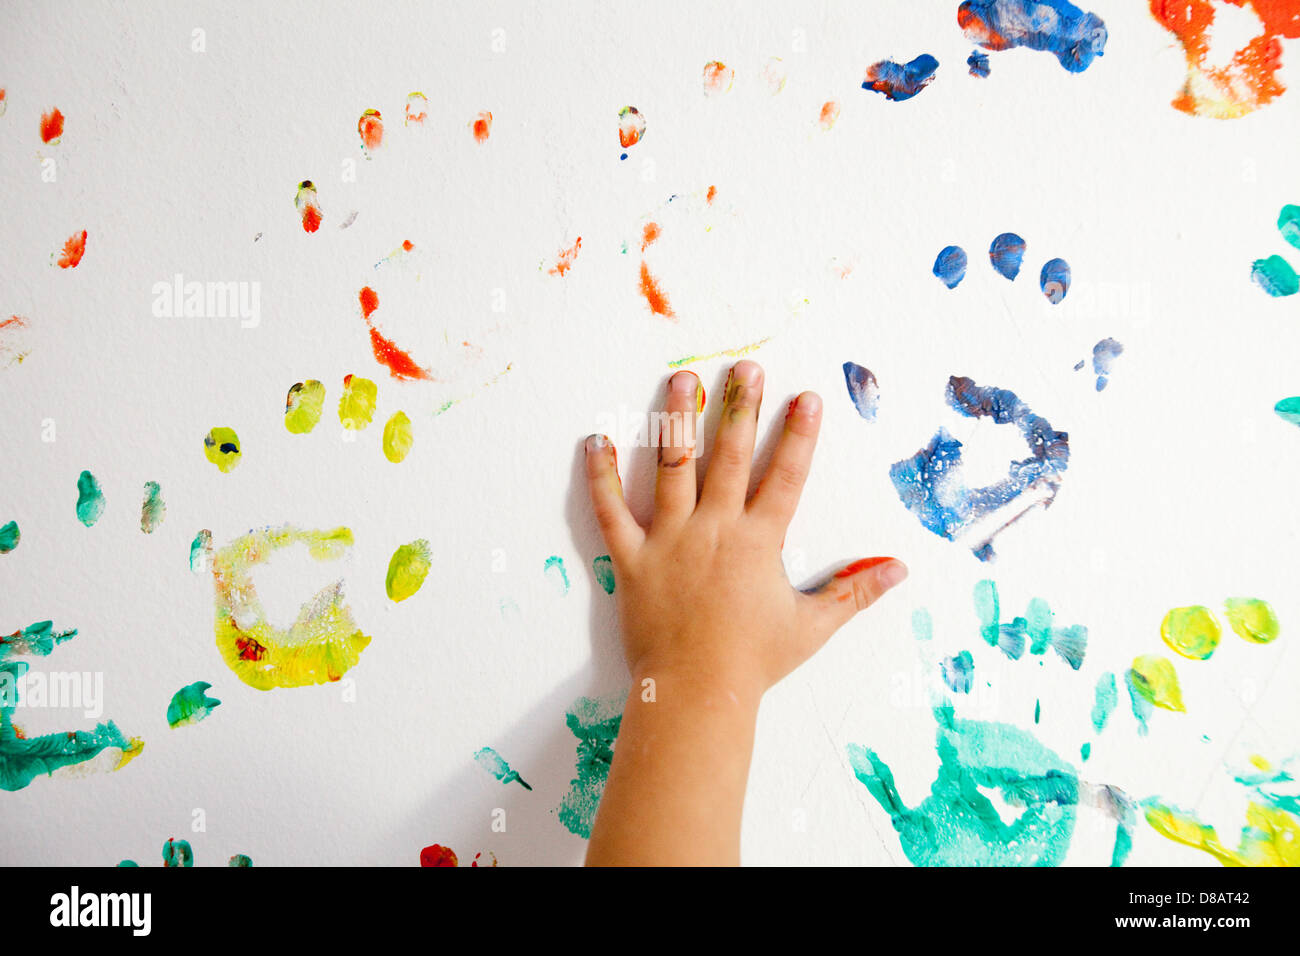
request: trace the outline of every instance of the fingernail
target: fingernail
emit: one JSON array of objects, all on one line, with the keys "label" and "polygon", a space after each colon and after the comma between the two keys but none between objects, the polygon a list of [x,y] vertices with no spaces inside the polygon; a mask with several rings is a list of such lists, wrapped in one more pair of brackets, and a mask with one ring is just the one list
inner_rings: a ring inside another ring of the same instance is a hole
[{"label": "fingernail", "polygon": [[695,391],[698,384],[698,378],[694,373],[687,371],[679,371],[672,376],[669,381],[669,389],[670,393],[682,395],[690,394]]},{"label": "fingernail", "polygon": [[735,403],[740,395],[757,386],[761,378],[762,372],[761,367],[752,361],[744,360],[733,366],[729,374],[723,400],[729,405]]},{"label": "fingernail", "polygon": [[901,562],[895,559],[880,572],[879,579],[881,583],[886,589],[895,587],[906,579],[909,573],[908,568]]},{"label": "fingernail", "polygon": [[585,442],[585,449],[588,454],[595,452],[609,446],[610,443],[608,437],[602,434],[593,434],[588,436]]},{"label": "fingernail", "polygon": [[822,411],[822,401],[816,393],[806,392],[801,394],[791,401],[786,416],[787,420],[796,413],[809,417],[814,417]]}]

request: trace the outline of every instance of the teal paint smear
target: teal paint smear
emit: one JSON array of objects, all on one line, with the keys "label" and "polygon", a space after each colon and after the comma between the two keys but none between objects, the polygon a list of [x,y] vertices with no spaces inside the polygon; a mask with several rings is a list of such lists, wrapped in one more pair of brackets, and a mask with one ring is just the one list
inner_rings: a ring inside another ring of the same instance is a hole
[{"label": "teal paint smear", "polygon": [[1135,683],[1132,668],[1125,671],[1125,681],[1130,698],[1132,711],[1138,723],[1138,732],[1140,736],[1146,736],[1149,732],[1149,721],[1154,709],[1154,705],[1139,689]]},{"label": "teal paint smear", "polygon": [[563,559],[558,556],[554,555],[546,559],[544,566],[544,573],[553,580],[562,595],[567,595],[570,585]]},{"label": "teal paint smear", "polygon": [[933,622],[929,610],[922,608],[913,610],[912,621],[913,636],[918,641],[930,641],[933,636]]},{"label": "teal paint smear", "polygon": [[136,862],[125,858],[116,865],[119,868],[138,868],[139,864]]},{"label": "teal paint smear", "polygon": [[556,812],[561,823],[571,832],[588,840],[606,782],[621,721],[621,714],[625,695],[604,698],[580,697],[566,714],[566,724],[578,741],[577,750],[576,775]]},{"label": "teal paint smear", "polygon": [[1100,677],[1095,689],[1095,702],[1091,712],[1091,719],[1094,729],[1099,733],[1105,729],[1110,716],[1118,705],[1118,690],[1115,675],[1107,672]]},{"label": "teal paint smear", "polygon": [[160,485],[156,482],[150,481],[144,485],[144,498],[142,504],[140,524],[143,533],[152,533],[162,522],[165,516],[166,508],[161,495]]},{"label": "teal paint smear", "polygon": [[103,512],[105,505],[104,496],[97,480],[89,470],[82,470],[77,482],[78,498],[76,506],[76,513],[79,521],[88,528],[94,525],[99,519]]},{"label": "teal paint smear", "polygon": [[948,687],[956,693],[968,694],[973,686],[974,677],[973,672],[974,665],[972,656],[969,651],[963,650],[956,656],[944,659],[941,663],[941,676]]},{"label": "teal paint smear", "polygon": [[1089,760],[1091,753],[1091,742],[1086,742],[1080,747],[1081,759],[1085,762]]},{"label": "teal paint smear", "polygon": [[593,559],[593,571],[598,582],[606,594],[613,594],[616,584],[612,564],[612,558],[608,555],[600,555]]},{"label": "teal paint smear", "polygon": [[1000,649],[1009,659],[1020,660],[1027,646],[1031,655],[1044,655],[1049,647],[1074,670],[1079,670],[1086,655],[1088,632],[1086,627],[1079,625],[1060,627],[1053,626],[1054,615],[1047,602],[1040,598],[1031,599],[1024,617],[1016,617],[1009,623],[1001,623],[999,593],[994,581],[986,579],[975,584],[973,599],[981,636],[988,645]]},{"label": "teal paint smear", "polygon": [[252,868],[253,862],[249,856],[242,854],[237,854],[229,858],[228,867],[241,868]]},{"label": "teal paint smear", "polygon": [[1300,248],[1300,206],[1288,204],[1282,207],[1277,222],[1277,226],[1283,237],[1290,245]]},{"label": "teal paint smear", "polygon": [[1274,255],[1264,259],[1255,260],[1252,265],[1251,278],[1266,293],[1272,297],[1285,297],[1296,294],[1300,289],[1300,278],[1287,261],[1280,256]]},{"label": "teal paint smear", "polygon": [[[929,796],[912,810],[901,799],[890,768],[873,751],[856,744],[848,744],[848,756],[856,776],[890,816],[906,856],[915,866],[1053,866],[1062,863],[1074,831],[1079,793],[1078,780],[1072,767],[1026,732],[1006,724],[955,719],[951,704],[945,703],[935,710],[940,767]],[[1011,823],[1005,823],[983,789],[997,789],[1006,803],[1024,809]]]},{"label": "teal paint smear", "polygon": [[162,849],[163,867],[178,868],[188,868],[193,866],[193,854],[190,844],[184,840],[168,839]]},{"label": "teal paint smear", "polygon": [[202,529],[191,542],[189,563],[191,571],[197,574],[211,570],[213,550],[211,530]]},{"label": "teal paint smear", "polygon": [[16,521],[12,520],[0,527],[0,554],[6,554],[12,552],[19,544],[21,537],[20,529]]},{"label": "teal paint smear", "polygon": [[474,760],[503,784],[517,782],[525,789],[531,791],[532,787],[522,779],[518,773],[494,750],[485,746],[474,754]]},{"label": "teal paint smear", "polygon": [[1293,396],[1279,401],[1275,404],[1274,409],[1275,413],[1285,421],[1300,426],[1300,396]]},{"label": "teal paint smear", "polygon": [[1039,725],[1041,716],[1041,700],[1036,700],[1034,714],[1034,723]]},{"label": "teal paint smear", "polygon": [[34,623],[9,635],[0,637],[0,660],[14,655],[47,656],[60,644],[75,637],[78,633],[76,629],[59,632],[54,632],[51,620]]},{"label": "teal paint smear", "polygon": [[217,698],[208,697],[205,692],[213,685],[200,681],[183,687],[174,694],[168,706],[166,714],[167,723],[173,729],[194,724],[206,718],[222,702]]}]

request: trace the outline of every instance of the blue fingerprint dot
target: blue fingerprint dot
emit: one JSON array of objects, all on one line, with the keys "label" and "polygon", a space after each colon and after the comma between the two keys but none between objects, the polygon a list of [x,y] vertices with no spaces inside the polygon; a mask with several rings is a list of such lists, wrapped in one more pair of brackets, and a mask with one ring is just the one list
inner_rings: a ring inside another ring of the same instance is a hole
[{"label": "blue fingerprint dot", "polygon": [[961,247],[950,245],[941,250],[934,263],[932,271],[950,290],[954,288],[964,279],[968,263],[967,253]]},{"label": "blue fingerprint dot", "polygon": [[628,154],[625,152],[620,155],[620,160],[625,160],[628,158]]},{"label": "blue fingerprint dot", "polygon": [[1013,280],[1018,276],[1026,249],[1026,241],[1015,233],[1003,233],[995,238],[991,244],[989,252],[990,260],[995,270],[1009,280]]},{"label": "blue fingerprint dot", "polygon": [[1071,281],[1071,271],[1067,262],[1059,258],[1055,258],[1045,263],[1040,274],[1040,288],[1049,301],[1054,305],[1060,303],[1065,297],[1068,292]]}]

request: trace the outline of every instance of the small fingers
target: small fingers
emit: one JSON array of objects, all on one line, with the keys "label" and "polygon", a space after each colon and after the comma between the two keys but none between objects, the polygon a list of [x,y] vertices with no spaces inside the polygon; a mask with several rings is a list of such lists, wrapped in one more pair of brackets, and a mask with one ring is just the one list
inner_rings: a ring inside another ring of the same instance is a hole
[{"label": "small fingers", "polygon": [[644,532],[631,514],[625,502],[618,472],[616,449],[605,435],[590,435],[585,442],[585,464],[589,493],[596,519],[607,547],[616,563],[626,558],[644,540]]},{"label": "small fingers", "polygon": [[763,390],[763,371],[757,363],[743,359],[732,368],[725,390],[724,405],[700,499],[702,506],[738,513],[744,508],[755,441],[757,417]]},{"label": "small fingers", "polygon": [[782,436],[757,491],[747,507],[751,514],[779,525],[783,531],[793,517],[811,465],[822,416],[822,401],[815,392],[803,392],[791,402],[786,418]]},{"label": "small fingers", "polygon": [[658,452],[654,525],[677,524],[694,512],[697,496],[695,450],[697,416],[703,406],[704,391],[695,373],[683,370],[676,373],[669,379],[666,411],[659,416],[656,427],[651,428],[657,436]]}]

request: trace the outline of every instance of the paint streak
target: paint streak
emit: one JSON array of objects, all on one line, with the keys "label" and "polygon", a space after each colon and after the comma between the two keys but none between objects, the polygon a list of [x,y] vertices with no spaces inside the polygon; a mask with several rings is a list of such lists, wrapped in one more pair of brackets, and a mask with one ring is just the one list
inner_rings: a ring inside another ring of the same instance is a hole
[{"label": "paint streak", "polygon": [[303,231],[310,233],[314,233],[319,229],[323,216],[321,211],[315,186],[310,180],[305,180],[299,184],[295,200],[295,206],[300,215]]},{"label": "paint streak", "polygon": [[841,110],[840,104],[836,100],[825,101],[819,112],[818,123],[822,131],[828,131],[832,129],[840,116]]},{"label": "paint streak", "polygon": [[1286,422],[1300,426],[1300,396],[1294,396],[1277,401],[1274,407],[1275,413]]},{"label": "paint streak", "polygon": [[924,608],[918,608],[913,611],[911,621],[914,640],[926,642],[931,641],[933,637],[933,621],[930,612]]},{"label": "paint streak", "polygon": [[166,507],[161,495],[160,485],[156,482],[151,481],[145,483],[140,522],[141,530],[146,534],[151,533],[161,524],[165,517]]},{"label": "paint streak", "polygon": [[434,844],[420,850],[420,867],[458,867],[458,859],[454,851],[447,847]]},{"label": "paint streak", "polygon": [[1209,63],[1211,48],[1209,32],[1215,21],[1215,8],[1211,0],[1149,0],[1150,13],[1159,23],[1176,36],[1183,49],[1186,68],[1185,84],[1170,105],[1188,114],[1219,119],[1236,119],[1266,105],[1286,91],[1277,73],[1282,68],[1283,38],[1300,38],[1300,4],[1293,0],[1222,0],[1257,15],[1262,25],[1261,32],[1233,54],[1228,64],[1215,67]]},{"label": "paint streak", "polygon": [[968,264],[968,258],[965,250],[958,246],[950,245],[941,250],[936,258],[931,272],[937,277],[950,289],[956,288],[965,277]]},{"label": "paint streak", "polygon": [[1212,612],[1204,606],[1197,605],[1174,608],[1168,611],[1162,621],[1160,631],[1163,642],[1181,656],[1193,660],[1206,660],[1212,655],[1220,642],[1221,632],[1220,627]]},{"label": "paint streak", "polygon": [[193,854],[191,846],[187,841],[168,838],[162,849],[163,867],[168,868],[189,868],[193,866]]},{"label": "paint streak", "polygon": [[1265,601],[1253,598],[1231,598],[1225,601],[1225,612],[1232,630],[1243,639],[1256,644],[1267,644],[1275,640],[1280,634],[1280,623],[1272,607]]},{"label": "paint streak", "polygon": [[963,650],[957,655],[943,659],[941,663],[941,674],[946,685],[956,693],[969,694],[974,682],[974,664],[972,656],[969,651]]},{"label": "paint streak", "polygon": [[1124,351],[1123,345],[1116,340],[1108,337],[1094,344],[1092,361],[1094,372],[1097,376],[1095,388],[1098,393],[1106,388],[1116,360]]},{"label": "paint streak", "polygon": [[1060,303],[1066,296],[1069,290],[1071,282],[1071,271],[1067,262],[1060,258],[1053,258],[1044,264],[1040,272],[1040,289],[1051,304],[1055,305]]},{"label": "paint streak", "polygon": [[1106,673],[1099,678],[1095,690],[1095,701],[1090,716],[1095,731],[1099,733],[1105,729],[1111,715],[1118,706],[1118,688],[1114,673]]},{"label": "paint streak", "polygon": [[869,422],[876,421],[879,403],[879,390],[878,383],[873,373],[869,369],[846,360],[842,367],[849,396],[860,417]]},{"label": "paint streak", "polygon": [[168,725],[173,729],[198,723],[210,715],[215,708],[221,704],[221,700],[207,696],[206,692],[212,685],[207,682],[199,681],[181,688],[174,694],[167,708],[166,717]]},{"label": "paint streak", "polygon": [[694,363],[725,357],[734,358],[742,357],[756,351],[772,339],[768,336],[755,342],[731,349],[727,349],[703,355],[691,355],[668,362],[668,367],[674,369],[681,368]]},{"label": "paint streak", "polygon": [[[1118,821],[1111,865],[1121,866],[1130,848],[1132,823],[1123,810],[1129,799],[1115,788],[1082,786],[1073,767],[1026,732],[1008,724],[955,719],[951,703],[945,702],[934,710],[940,766],[929,795],[913,809],[902,801],[891,770],[875,752],[855,743],[846,747],[856,777],[889,814],[905,854],[915,866],[1055,866],[1063,863],[1075,829],[1079,804],[1101,805]],[[1004,804],[1019,811],[1014,819],[1006,822],[987,792],[994,790]]]},{"label": "paint streak", "polygon": [[644,137],[646,129],[646,120],[634,106],[626,106],[620,110],[618,131],[621,148],[627,149],[635,145]]},{"label": "paint streak", "polygon": [[64,116],[57,107],[48,112],[43,114],[40,123],[40,134],[42,142],[53,145],[58,144],[63,133],[65,120]]},{"label": "paint streak", "polygon": [[493,119],[492,113],[487,111],[481,111],[469,125],[474,138],[479,144],[484,143],[488,140],[490,136]]},{"label": "paint streak", "polygon": [[296,383],[288,390],[285,401],[284,422],[287,431],[293,434],[306,434],[311,432],[317,425],[322,415],[326,390],[324,384],[317,380],[312,379]]},{"label": "paint streak", "polygon": [[599,555],[593,559],[592,565],[594,574],[598,582],[606,594],[613,594],[616,586],[614,571],[612,565],[612,558],[608,555]]},{"label": "paint streak", "polygon": [[915,96],[931,83],[940,63],[930,54],[922,54],[904,65],[892,60],[882,60],[868,66],[862,88],[866,90],[883,94],[889,101],[905,101]]},{"label": "paint streak", "polygon": [[105,499],[98,481],[90,471],[84,469],[77,480],[78,498],[76,505],[76,514],[79,521],[87,528],[91,527],[98,521],[102,514],[105,506]]},{"label": "paint streak", "polygon": [[378,329],[371,320],[371,316],[378,307],[379,301],[377,293],[367,285],[359,293],[359,301],[364,319],[368,327],[373,353],[378,362],[388,368],[391,376],[399,381],[422,380],[433,381],[433,376],[429,370],[419,365],[410,355],[380,333]]},{"label": "paint streak", "polygon": [[0,527],[0,554],[7,554],[16,549],[21,539],[21,534],[19,526],[16,521],[11,520]]},{"label": "paint streak", "polygon": [[258,597],[253,576],[256,566],[269,560],[277,550],[303,543],[314,561],[336,560],[344,556],[353,543],[353,533],[344,526],[326,531],[298,529],[287,525],[277,529],[267,528],[240,536],[218,550],[213,558],[215,602],[215,641],[224,661],[241,681],[259,690],[306,686],[340,680],[357,662],[372,639],[358,628],[348,605],[344,602],[342,580],[326,586],[301,607],[292,626],[283,629],[270,623]]},{"label": "paint streak", "polygon": [[363,151],[367,159],[371,158],[371,154],[382,146],[383,140],[384,127],[380,111],[373,109],[366,109],[359,118],[357,127]]},{"label": "paint streak", "polygon": [[1226,866],[1300,866],[1300,819],[1278,808],[1251,800],[1246,809],[1246,825],[1242,830],[1238,846],[1234,851],[1223,845],[1215,828],[1201,823],[1194,814],[1164,803],[1155,797],[1143,802],[1145,819],[1156,832],[1169,839],[1208,853]]},{"label": "paint streak", "polygon": [[242,453],[239,439],[234,430],[228,427],[213,427],[203,439],[205,457],[223,473],[228,473],[237,466],[242,458]]},{"label": "paint streak", "polygon": [[969,75],[979,78],[987,78],[991,72],[990,64],[988,55],[977,50],[971,52],[967,60]]},{"label": "paint streak", "polygon": [[422,92],[414,91],[408,95],[405,110],[404,125],[409,126],[424,126],[427,119],[428,99]]},{"label": "paint streak", "polygon": [[75,268],[79,265],[84,255],[88,234],[86,230],[82,230],[79,234],[73,234],[64,244],[57,260],[57,264],[61,269]]},{"label": "paint streak", "polygon": [[1008,477],[993,485],[970,489],[962,479],[962,444],[941,426],[928,445],[911,457],[892,464],[889,475],[901,500],[927,530],[953,541],[965,535],[976,539],[971,551],[982,561],[992,560],[994,537],[1036,507],[1048,508],[1058,492],[1069,461],[1068,433],[1058,431],[1009,390],[978,386],[969,378],[952,376],[946,389],[950,406],[967,417],[989,417],[997,424],[1014,424],[1021,433],[1031,453],[1028,458],[1009,463]]},{"label": "paint streak", "polygon": [[189,561],[190,570],[194,573],[206,573],[211,569],[213,553],[212,536],[211,531],[207,529],[201,529],[191,543]]},{"label": "paint streak", "polygon": [[1008,659],[1019,660],[1026,648],[1035,656],[1041,656],[1050,648],[1075,671],[1079,670],[1086,655],[1089,630],[1084,626],[1057,627],[1053,625],[1054,615],[1046,601],[1040,598],[1030,599],[1025,617],[1016,617],[1009,623],[1001,623],[999,594],[995,582],[986,578],[974,586],[973,600],[982,638],[989,646],[998,648]]},{"label": "paint streak", "polygon": [[49,775],[75,767],[84,770],[99,766],[111,771],[122,769],[143,750],[144,742],[138,738],[125,736],[111,720],[100,723],[91,731],[65,731],[29,738],[13,722],[13,715],[20,704],[19,689],[29,668],[27,661],[5,660],[16,655],[47,656],[60,644],[76,636],[76,630],[55,632],[50,621],[41,621],[0,639],[0,790],[12,792],[25,788],[39,775]]},{"label": "paint streak", "polygon": [[965,0],[958,9],[957,20],[967,39],[988,50],[999,51],[1020,47],[1052,53],[1065,70],[1075,73],[1084,71],[1103,53],[1107,38],[1107,30],[1101,18],[1092,13],[1086,13],[1065,0]]},{"label": "paint streak", "polygon": [[1125,670],[1124,677],[1130,700],[1131,709],[1138,725],[1138,732],[1140,736],[1146,736],[1149,732],[1149,722],[1154,710],[1152,702],[1140,691],[1132,668]]},{"label": "paint streak", "polygon": [[386,423],[383,434],[382,449],[385,456],[391,463],[400,463],[407,457],[413,444],[413,433],[410,419],[404,412],[399,410]]},{"label": "paint streak", "polygon": [[648,222],[643,228],[642,240],[640,249],[643,253],[655,242],[662,236],[662,228],[656,222]]},{"label": "paint streak", "polygon": [[658,280],[650,272],[647,264],[643,261],[640,266],[640,291],[652,313],[667,318],[676,318],[666,295],[660,286]]},{"label": "paint streak", "polygon": [[349,429],[362,430],[368,426],[373,418],[377,401],[377,385],[371,380],[348,373],[343,380],[344,390],[339,402],[338,413],[341,425]]},{"label": "paint streak", "polygon": [[545,560],[544,567],[544,573],[551,581],[561,595],[566,595],[570,589],[570,584],[566,569],[562,558],[556,555],[552,555]]},{"label": "paint streak", "polygon": [[577,740],[576,776],[571,780],[569,790],[556,810],[560,823],[571,832],[585,839],[589,839],[599,803],[607,780],[620,725],[624,696],[617,695],[605,698],[580,697],[566,713],[566,725]]},{"label": "paint streak", "polygon": [[580,250],[582,240],[579,235],[571,247],[561,250],[554,265],[548,270],[549,274],[563,277],[571,268]]},{"label": "paint streak", "polygon": [[1286,260],[1280,256],[1274,255],[1264,259],[1259,259],[1252,262],[1251,280],[1271,297],[1288,297],[1300,291],[1300,277]]},{"label": "paint streak", "polygon": [[716,60],[705,64],[703,71],[703,91],[706,96],[720,95],[730,91],[734,82],[735,70]]},{"label": "paint streak", "polygon": [[1176,712],[1185,712],[1176,671],[1173,664],[1167,658],[1155,655],[1143,655],[1134,659],[1128,674],[1130,691],[1137,694],[1156,707]]},{"label": "paint streak", "polygon": [[1003,233],[996,237],[990,245],[989,256],[994,270],[1010,281],[1014,281],[1019,274],[1027,246],[1025,239],[1014,233]]},{"label": "paint streak", "polygon": [[477,764],[505,785],[516,781],[525,789],[531,791],[532,787],[492,748],[483,747],[474,754],[474,759]]},{"label": "paint streak", "polygon": [[398,547],[391,556],[385,582],[385,589],[388,597],[395,602],[400,602],[412,596],[420,590],[431,568],[431,543],[425,539],[417,539],[412,542]]}]

